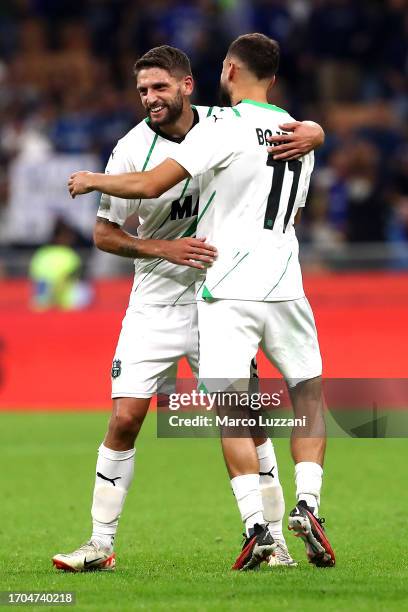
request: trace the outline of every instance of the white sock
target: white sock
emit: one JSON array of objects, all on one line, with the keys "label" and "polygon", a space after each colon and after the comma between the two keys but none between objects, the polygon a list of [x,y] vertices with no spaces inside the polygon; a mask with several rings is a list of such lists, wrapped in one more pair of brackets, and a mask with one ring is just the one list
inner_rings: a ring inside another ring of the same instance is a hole
[{"label": "white sock", "polygon": [[117,451],[107,448],[102,443],[99,448],[96,469],[96,475],[92,508],[93,530],[91,539],[105,548],[112,549],[120,515],[133,478],[135,448],[124,451]]},{"label": "white sock", "polygon": [[257,447],[257,453],[259,462],[260,480],[260,488],[262,496],[264,516],[264,520],[268,523],[268,527],[271,534],[275,541],[286,542],[283,534],[282,523],[285,511],[285,505],[282,488],[279,477],[277,461],[273,445],[269,438],[263,444]]},{"label": "white sock", "polygon": [[320,503],[320,493],[322,485],[323,470],[321,466],[314,462],[300,462],[295,465],[295,471],[296,493],[297,501],[304,500],[309,507],[313,509],[313,512],[317,517]]},{"label": "white sock", "polygon": [[231,480],[231,485],[238,505],[242,520],[244,522],[247,535],[250,529],[257,523],[261,525],[264,523],[262,500],[259,483],[259,474],[248,474],[235,477]]}]

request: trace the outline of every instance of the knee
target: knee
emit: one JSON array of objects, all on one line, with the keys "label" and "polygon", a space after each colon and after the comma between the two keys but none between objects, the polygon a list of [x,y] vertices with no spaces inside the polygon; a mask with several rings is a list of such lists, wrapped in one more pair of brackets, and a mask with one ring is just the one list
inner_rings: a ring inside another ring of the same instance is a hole
[{"label": "knee", "polygon": [[129,436],[136,437],[139,432],[143,422],[143,418],[127,410],[121,410],[112,415],[109,428],[111,433],[118,437]]}]

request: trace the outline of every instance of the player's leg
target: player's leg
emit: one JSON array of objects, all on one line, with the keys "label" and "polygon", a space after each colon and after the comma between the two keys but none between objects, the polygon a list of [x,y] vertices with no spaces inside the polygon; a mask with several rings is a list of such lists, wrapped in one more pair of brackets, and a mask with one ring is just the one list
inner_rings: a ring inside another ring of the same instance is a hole
[{"label": "player's leg", "polygon": [[[316,329],[311,308],[306,298],[297,300],[267,304],[269,309],[262,346],[268,358],[276,365],[287,381],[296,417],[302,419],[302,425],[293,429],[291,439],[291,448],[295,466],[297,506],[290,514],[288,526],[304,539],[309,559],[317,565],[334,565],[334,554],[321,525],[322,520],[318,518],[318,511],[322,481],[324,454],[326,443],[324,416],[324,406],[321,379],[322,365]],[[303,505],[308,509],[303,513]],[[302,515],[302,519],[293,518]]]},{"label": "player's leg", "polygon": [[159,307],[146,306],[129,308],[125,317],[112,366],[112,387],[113,409],[106,436],[99,449],[96,471],[92,509],[93,532],[89,542],[69,555],[58,554],[53,559],[54,565],[59,569],[82,571],[98,569],[114,569],[115,561],[113,550],[113,544],[121,512],[129,489],[133,479],[135,452],[134,444],[147,412],[151,398],[156,393],[158,379],[169,377],[174,378],[176,374],[176,363],[183,351],[180,329],[184,324],[179,322],[174,309],[170,307]]},{"label": "player's leg", "polygon": [[[281,566],[292,567],[296,567],[297,564],[290,555],[283,532],[283,519],[285,512],[285,503],[282,486],[279,479],[278,465],[273,443],[269,438],[265,437],[254,438],[259,464],[260,485],[263,505],[264,520],[268,525],[269,530],[277,545],[273,555],[270,558],[268,564],[272,567]],[[252,389],[257,392],[262,391],[257,383],[259,375],[256,355],[251,361],[250,375],[251,379],[250,384]]]},{"label": "player's leg", "polygon": [[125,451],[134,446],[137,437],[140,431],[150,404],[151,398],[118,397],[113,400],[113,407],[103,445],[108,448],[118,451]]},{"label": "player's leg", "polygon": [[191,368],[194,377],[198,380],[199,374],[199,342],[198,319],[198,314],[197,303],[186,305],[186,313],[188,314],[189,320],[188,324],[186,325],[185,344],[186,349],[185,356]]},{"label": "player's leg", "polygon": [[289,389],[295,416],[307,420],[307,437],[304,436],[304,427],[293,427],[291,439],[291,451],[295,466],[296,488],[297,501],[304,500],[317,516],[320,503],[320,494],[322,483],[323,468],[326,445],[324,414],[324,406],[321,375],[308,380],[302,381]]},{"label": "player's leg", "polygon": [[[121,361],[121,370],[113,377],[112,392],[114,399],[113,409],[105,439],[99,450],[92,509],[93,529],[91,540],[108,547],[108,538],[111,538],[112,546],[125,499],[133,478],[135,450],[134,445],[147,413],[151,398],[157,391],[163,390],[167,380],[173,381],[176,377],[178,359],[183,352],[183,335],[188,325],[188,306],[173,307],[145,306],[141,314],[131,318],[131,325],[126,327],[125,342],[119,342],[116,355],[124,355],[123,366]],[[129,334],[138,346],[137,350],[131,348],[128,354],[129,343],[127,338]],[[136,338],[135,329],[139,330]]]},{"label": "player's leg", "polygon": [[[269,565],[274,566],[282,565],[289,566],[296,566],[288,551],[282,529],[282,520],[285,509],[282,487],[279,481],[278,471],[276,458],[273,447],[269,439],[265,438],[256,438],[254,441],[259,462],[261,491],[264,516],[264,522],[267,523],[272,536],[275,536],[278,547],[275,552],[270,558]],[[190,347],[187,357],[194,375],[198,378],[199,363],[198,358],[198,334],[197,323],[192,325],[190,336]],[[259,378],[256,357],[251,360],[250,367],[250,375],[251,383]]]},{"label": "player's leg", "polygon": [[[273,446],[269,438],[258,438],[254,439],[259,465],[260,483],[263,507],[264,520],[277,543],[277,548],[269,563],[272,566],[284,565],[291,566],[296,565],[289,553],[282,530],[282,521],[285,510],[285,506],[282,487],[279,478],[277,461]],[[194,375],[198,378],[198,340],[197,317],[197,308],[195,307],[192,313],[189,337],[189,351],[186,355]],[[253,383],[259,378],[256,356],[250,362],[249,376],[251,380],[251,388],[254,389]],[[238,472],[235,467],[234,473]]]},{"label": "player's leg", "polygon": [[150,398],[140,398],[122,397],[113,399],[113,409],[108,428],[104,441],[99,448],[91,514],[93,527],[91,540],[105,550],[112,549],[112,551],[120,516],[129,490],[133,480],[135,457],[135,442],[142,425],[150,404]]},{"label": "player's leg", "polygon": [[134,445],[150,403],[150,398],[124,398],[113,399],[113,410],[105,440],[99,447],[96,468],[96,473],[91,514],[93,528],[90,540],[73,553],[66,555],[62,554],[56,555],[53,559],[53,565],[59,569],[75,571],[97,570],[113,570],[115,566],[115,554],[113,550],[114,541],[121,513],[133,479],[135,454]]},{"label": "player's leg", "polygon": [[335,554],[323,527],[324,519],[319,518],[320,494],[322,485],[324,456],[326,445],[324,418],[323,414],[324,406],[321,376],[300,382],[290,390],[295,415],[302,415],[308,420],[310,437],[304,437],[303,433],[294,428],[291,439],[291,450],[295,465],[295,476],[297,504],[289,516],[289,528],[299,537],[303,539],[309,561],[319,567],[332,567],[335,563]]},{"label": "player's leg", "polygon": [[[200,378],[209,392],[239,390],[246,391],[250,375],[250,362],[257,350],[261,332],[261,326],[255,313],[251,312],[251,303],[228,300],[217,300],[210,302],[202,302],[198,304],[200,339]],[[227,429],[221,428],[222,449],[232,488],[245,527],[246,537],[241,553],[234,564],[233,569],[253,569],[273,553],[275,545],[264,521],[262,499],[259,481],[259,462],[255,445],[250,429],[241,428],[240,437],[231,437]],[[225,414],[234,417],[234,409],[230,409]],[[241,386],[246,384],[246,390]]]},{"label": "player's leg", "polygon": [[268,563],[272,567],[278,566],[295,567],[298,565],[290,555],[283,532],[283,520],[285,512],[285,503],[282,486],[279,477],[278,464],[273,443],[269,438],[255,438],[255,443],[259,464],[260,486],[262,498],[264,520],[268,525],[269,530],[277,546]]}]

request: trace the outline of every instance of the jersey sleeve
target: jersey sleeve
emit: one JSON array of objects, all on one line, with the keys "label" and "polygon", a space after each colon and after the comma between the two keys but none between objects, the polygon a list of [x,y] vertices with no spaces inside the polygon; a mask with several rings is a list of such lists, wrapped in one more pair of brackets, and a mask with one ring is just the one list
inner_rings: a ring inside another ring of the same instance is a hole
[{"label": "jersey sleeve", "polygon": [[[121,226],[124,224],[127,218],[136,212],[139,206],[140,200],[132,200],[124,199],[112,196],[106,194],[102,194],[98,211],[96,216],[102,217]],[[124,146],[119,142],[113,151],[105,169],[105,174],[116,174],[130,172],[134,172],[136,169],[127,154]]]},{"label": "jersey sleeve", "polygon": [[303,157],[302,164],[302,170],[300,179],[302,188],[298,202],[298,208],[305,206],[309,188],[311,175],[314,167],[314,152],[309,152]]},{"label": "jersey sleeve", "polygon": [[235,157],[236,153],[236,147],[234,146],[236,130],[232,129],[239,127],[236,123],[239,119],[228,119],[218,115],[212,115],[195,126],[188,134],[184,142],[180,144],[170,157],[180,164],[193,178],[213,169],[219,169],[227,167]]}]

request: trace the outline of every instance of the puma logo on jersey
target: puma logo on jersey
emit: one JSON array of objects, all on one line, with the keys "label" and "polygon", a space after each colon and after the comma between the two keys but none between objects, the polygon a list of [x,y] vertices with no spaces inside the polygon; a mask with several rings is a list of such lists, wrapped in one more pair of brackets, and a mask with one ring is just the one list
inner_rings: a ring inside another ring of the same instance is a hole
[{"label": "puma logo on jersey", "polygon": [[173,201],[171,205],[171,220],[187,218],[198,215],[199,198],[193,206],[193,197],[190,195],[185,197],[185,198],[182,204],[180,200]]}]

